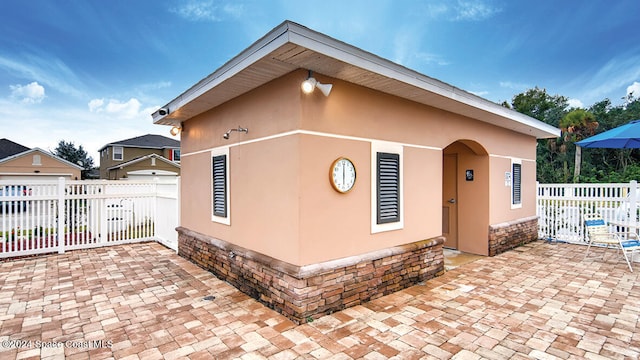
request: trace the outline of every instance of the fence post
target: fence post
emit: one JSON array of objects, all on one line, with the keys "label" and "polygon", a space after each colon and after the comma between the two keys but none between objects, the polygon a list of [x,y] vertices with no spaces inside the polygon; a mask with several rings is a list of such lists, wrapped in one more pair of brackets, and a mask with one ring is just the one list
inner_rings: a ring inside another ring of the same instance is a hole
[{"label": "fence post", "polygon": [[638,220],[637,213],[637,200],[638,202],[637,195],[638,185],[636,180],[631,180],[630,182],[629,207],[629,211],[630,217],[627,221],[631,224],[636,224]]},{"label": "fence post", "polygon": [[65,180],[63,177],[59,177],[58,180],[57,190],[58,214],[57,228],[58,250],[59,255],[65,253],[65,233],[64,229],[66,216],[65,191]]},{"label": "fence post", "polygon": [[[181,177],[179,176],[177,177],[176,178],[176,192],[175,207],[176,217],[175,217],[177,221],[176,225],[179,226],[181,225],[181,190]],[[175,250],[177,255],[179,252],[179,239],[177,235],[176,237]],[[178,231],[174,229],[176,232]]]},{"label": "fence post", "polygon": [[111,214],[110,210],[107,207],[106,202],[107,204],[106,197],[108,183],[104,179],[103,181],[99,188],[102,195],[99,201],[99,205],[100,237],[100,243],[104,245],[108,243],[108,218]]}]

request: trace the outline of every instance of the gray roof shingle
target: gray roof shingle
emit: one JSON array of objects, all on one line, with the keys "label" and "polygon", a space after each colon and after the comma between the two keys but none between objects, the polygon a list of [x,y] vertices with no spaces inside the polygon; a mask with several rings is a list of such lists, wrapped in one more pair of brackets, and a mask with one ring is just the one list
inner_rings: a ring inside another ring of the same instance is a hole
[{"label": "gray roof shingle", "polygon": [[3,137],[0,141],[0,159],[2,159],[24,152],[31,149],[27,147],[9,140]]},{"label": "gray roof shingle", "polygon": [[109,146],[139,147],[142,148],[154,148],[158,149],[169,148],[180,148],[180,142],[174,139],[159,135],[148,134],[144,135],[119,141],[109,143],[101,148],[100,151]]}]

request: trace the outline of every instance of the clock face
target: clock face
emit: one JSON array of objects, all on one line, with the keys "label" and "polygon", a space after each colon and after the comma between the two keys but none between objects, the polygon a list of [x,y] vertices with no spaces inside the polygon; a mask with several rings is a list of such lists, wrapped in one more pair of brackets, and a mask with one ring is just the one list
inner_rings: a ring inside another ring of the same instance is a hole
[{"label": "clock face", "polygon": [[345,193],[351,190],[355,184],[356,176],[356,172],[355,167],[349,159],[345,158],[339,158],[333,162],[330,171],[330,177],[331,183],[335,190],[341,193]]}]

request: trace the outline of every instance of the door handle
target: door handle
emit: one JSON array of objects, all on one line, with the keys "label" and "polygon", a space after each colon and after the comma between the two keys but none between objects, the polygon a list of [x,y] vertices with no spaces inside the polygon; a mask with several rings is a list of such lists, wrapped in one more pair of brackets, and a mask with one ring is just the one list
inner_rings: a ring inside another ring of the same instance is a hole
[{"label": "door handle", "polygon": [[454,204],[456,203],[456,200],[453,198],[452,198],[448,200],[449,203]]}]

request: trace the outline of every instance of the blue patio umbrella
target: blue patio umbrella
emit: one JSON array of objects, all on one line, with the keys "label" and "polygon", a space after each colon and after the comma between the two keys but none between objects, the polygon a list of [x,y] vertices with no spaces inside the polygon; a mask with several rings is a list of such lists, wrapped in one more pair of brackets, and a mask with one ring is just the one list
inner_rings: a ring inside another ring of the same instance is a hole
[{"label": "blue patio umbrella", "polygon": [[640,119],[629,122],[626,124],[582,140],[575,144],[584,148],[604,148],[629,149],[640,148]]}]

